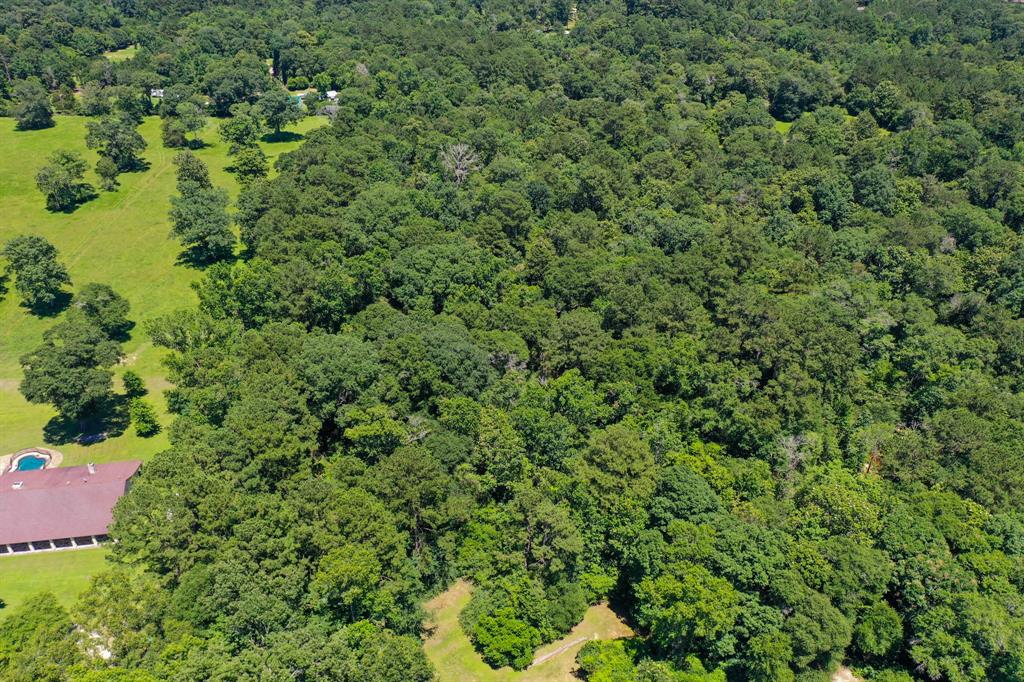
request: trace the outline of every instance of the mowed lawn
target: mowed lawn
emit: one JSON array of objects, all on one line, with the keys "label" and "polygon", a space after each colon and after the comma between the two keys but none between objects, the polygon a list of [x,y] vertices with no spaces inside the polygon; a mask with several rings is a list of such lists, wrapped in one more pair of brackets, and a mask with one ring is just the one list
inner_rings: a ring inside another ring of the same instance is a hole
[{"label": "mowed lawn", "polygon": [[424,643],[425,652],[435,669],[439,682],[572,682],[579,679],[574,675],[576,655],[587,641],[593,639],[613,639],[633,636],[633,631],[606,605],[595,605],[588,609],[583,620],[561,639],[541,647],[534,655],[535,664],[521,672],[507,667],[495,670],[485,663],[473,648],[472,643],[459,624],[458,616],[470,601],[472,586],[461,579],[445,592],[425,604],[428,615],[428,635]]},{"label": "mowed lawn", "polygon": [[86,588],[91,578],[105,568],[105,560],[109,549],[95,548],[0,557],[0,597],[8,606],[0,611],[0,619],[31,597],[41,592],[51,591],[65,607],[70,607]]},{"label": "mowed lawn", "polygon": [[[171,163],[176,150],[166,149],[160,144],[159,119],[149,116],[140,128],[149,145],[143,156],[149,164],[148,170],[120,175],[121,186],[114,192],[102,193],[70,214],[48,212],[33,177],[48,155],[58,149],[78,150],[93,165],[98,156],[84,146],[87,119],[60,115],[54,128],[40,131],[15,131],[13,119],[0,118],[0,219],[0,243],[20,234],[41,234],[55,245],[73,280],[72,290],[90,282],[107,283],[129,300],[135,328],[124,346],[126,360],[115,370],[118,374],[131,367],[145,379],[150,399],[159,410],[164,427],[169,423],[162,392],[166,387],[160,349],[155,349],[143,331],[143,323],[154,317],[196,304],[190,285],[200,276],[199,270],[177,263],[182,247],[169,237],[168,209],[175,190],[175,166]],[[28,404],[17,389],[22,375],[18,358],[41,342],[43,332],[60,318],[39,318],[22,307],[11,286],[0,304],[0,454],[45,444],[43,429],[55,413],[49,406]],[[123,435],[85,447],[72,442],[51,444],[65,454],[65,465],[149,457],[167,446],[165,431],[149,439],[138,438],[131,427]],[[225,169],[229,162],[225,144],[218,139],[214,120],[202,136],[207,145],[196,152],[210,167],[212,181],[237,196],[237,183]],[[270,160],[301,145],[301,139],[262,145]],[[290,130],[303,133],[326,123],[325,118],[307,118]],[[86,179],[98,188],[95,174],[90,170]]]},{"label": "mowed lawn", "polygon": [[117,62],[126,61],[133,58],[137,54],[139,49],[138,45],[130,45],[130,46],[117,50],[109,51],[104,53],[103,56],[111,62]]}]

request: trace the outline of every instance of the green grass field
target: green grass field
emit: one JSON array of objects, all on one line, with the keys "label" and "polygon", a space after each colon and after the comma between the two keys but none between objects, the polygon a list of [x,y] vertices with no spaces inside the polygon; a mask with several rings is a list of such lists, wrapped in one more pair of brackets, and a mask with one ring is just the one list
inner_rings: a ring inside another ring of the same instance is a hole
[{"label": "green grass field", "polygon": [[784,136],[788,133],[794,122],[788,121],[783,121],[775,120],[774,125],[777,132]]},{"label": "green grass field", "polygon": [[[147,118],[140,129],[149,144],[143,156],[150,165],[144,172],[124,174],[117,192],[102,193],[70,214],[48,212],[34,182],[35,172],[55,149],[78,149],[92,165],[98,156],[84,145],[86,118],[60,116],[54,128],[38,131],[15,131],[12,119],[0,117],[0,194],[4,204],[0,220],[0,243],[18,234],[40,234],[56,245],[73,281],[73,289],[90,282],[107,283],[131,302],[130,318],[138,324],[124,346],[126,357],[118,372],[130,367],[144,378],[165,426],[168,422],[162,392],[166,386],[159,349],[154,348],[141,328],[146,320],[196,303],[190,285],[201,273],[177,262],[181,246],[169,237],[168,213],[170,196],[175,193],[174,151],[161,147],[158,118]],[[18,357],[40,343],[43,331],[53,325],[57,318],[39,318],[23,308],[12,286],[0,304],[0,454],[44,444],[43,428],[56,413],[48,406],[27,404],[18,390],[21,374]],[[65,465],[149,457],[168,445],[164,432],[148,439],[138,438],[130,427],[123,435],[86,447],[73,443],[51,444],[65,454]],[[214,121],[202,134],[207,145],[196,153],[210,166],[211,180],[237,196],[237,184],[225,168],[229,163],[225,145],[217,138]],[[298,147],[300,140],[263,145],[271,163],[280,154]],[[300,134],[325,123],[324,118],[308,118],[292,129]],[[99,186],[91,170],[86,179]]]},{"label": "green grass field", "polygon": [[65,607],[70,607],[87,586],[92,576],[104,569],[108,549],[104,548],[85,549],[0,557],[0,598],[6,602],[7,608],[0,610],[0,618],[33,596],[44,591],[51,591]]},{"label": "green grass field", "polygon": [[576,655],[588,639],[612,639],[632,636],[633,632],[606,605],[595,605],[588,609],[583,620],[564,637],[541,648],[535,653],[534,664],[524,671],[515,671],[510,668],[493,669],[480,658],[458,622],[458,616],[469,602],[472,588],[468,582],[458,581],[448,590],[424,605],[429,615],[428,636],[424,643],[424,649],[438,676],[438,682],[571,682],[579,679],[574,675]]},{"label": "green grass field", "polygon": [[105,52],[102,55],[112,62],[117,62],[129,60],[135,56],[139,49],[139,45],[131,45],[127,47],[119,50]]}]

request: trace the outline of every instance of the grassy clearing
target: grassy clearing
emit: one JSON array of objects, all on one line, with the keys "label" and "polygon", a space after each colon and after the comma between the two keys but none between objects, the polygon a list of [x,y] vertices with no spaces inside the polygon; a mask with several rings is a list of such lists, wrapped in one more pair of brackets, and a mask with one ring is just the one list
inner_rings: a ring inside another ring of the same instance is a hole
[{"label": "grassy clearing", "polygon": [[119,62],[128,60],[134,57],[137,53],[139,49],[139,45],[132,45],[119,50],[109,51],[102,54],[111,62]]},{"label": "grassy clearing", "polygon": [[568,682],[578,680],[574,675],[576,655],[587,639],[612,639],[632,636],[632,631],[606,605],[592,606],[586,613],[583,620],[566,636],[539,649],[534,660],[545,659],[524,671],[515,671],[510,668],[492,669],[478,655],[458,622],[458,616],[468,603],[471,595],[471,585],[465,581],[458,581],[448,590],[429,602],[425,606],[429,615],[428,629],[430,633],[424,644],[426,654],[436,670],[439,682]]},{"label": "grassy clearing", "polygon": [[7,608],[0,610],[0,618],[36,594],[46,591],[51,591],[64,606],[69,607],[86,588],[92,576],[104,569],[108,548],[95,548],[0,557],[0,598],[6,602]]},{"label": "grassy clearing", "polygon": [[[130,318],[138,324],[124,346],[126,357],[117,374],[130,367],[143,377],[165,427],[169,422],[162,394],[166,387],[159,349],[154,348],[141,327],[146,320],[195,303],[190,284],[200,276],[199,271],[177,263],[180,245],[169,237],[168,213],[170,196],[175,193],[174,151],[161,147],[158,118],[147,118],[140,129],[150,145],[143,156],[150,166],[146,171],[121,175],[121,187],[113,193],[102,193],[70,214],[48,212],[34,182],[34,174],[51,152],[61,148],[80,151],[92,165],[98,156],[84,145],[86,118],[60,116],[54,128],[38,131],[15,131],[12,119],[0,119],[0,195],[3,199],[3,214],[0,220],[0,244],[17,234],[41,234],[57,247],[76,288],[90,282],[107,283],[131,302]],[[17,390],[22,374],[17,358],[41,342],[42,333],[58,319],[36,317],[21,307],[12,288],[0,302],[0,454],[45,443],[43,429],[55,413],[49,406],[28,404]],[[168,445],[164,432],[150,439],[138,438],[130,427],[123,435],[87,447],[72,443],[51,443],[65,454],[65,465],[149,457]],[[217,137],[214,121],[202,136],[207,145],[196,152],[210,167],[212,181],[237,195],[237,183],[225,169],[229,162],[226,147]],[[301,145],[301,138],[262,145],[270,160]],[[292,130],[301,134],[325,123],[323,118],[307,118]],[[86,179],[99,186],[91,169]]]}]

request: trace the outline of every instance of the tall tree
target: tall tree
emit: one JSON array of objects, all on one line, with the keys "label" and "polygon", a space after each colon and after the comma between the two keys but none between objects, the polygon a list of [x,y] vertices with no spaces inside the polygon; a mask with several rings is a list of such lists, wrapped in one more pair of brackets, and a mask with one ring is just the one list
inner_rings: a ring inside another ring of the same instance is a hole
[{"label": "tall tree", "polygon": [[188,249],[190,257],[201,262],[210,262],[227,258],[232,254],[236,240],[231,228],[231,218],[227,211],[229,200],[226,190],[218,188],[201,188],[171,199],[170,219],[172,224],[172,235],[180,240]]},{"label": "tall tree", "polygon": [[20,82],[15,85],[13,94],[15,101],[12,113],[17,122],[17,129],[22,130],[33,130],[47,128],[54,125],[52,107],[50,103],[49,94],[40,81],[34,77]]},{"label": "tall tree", "polygon": [[111,338],[119,338],[125,335],[133,324],[127,317],[130,307],[129,302],[106,284],[90,283],[84,286],[75,296],[72,304],[74,308],[80,310],[98,327]]},{"label": "tall tree", "polygon": [[139,123],[130,116],[122,113],[105,116],[98,121],[87,121],[86,145],[91,149],[97,149],[101,155],[113,161],[120,172],[136,170],[142,163],[139,153],[146,148],[147,143],[137,129]]},{"label": "tall tree", "polygon": [[20,389],[25,398],[31,403],[50,403],[65,418],[79,420],[88,415],[111,394],[113,374],[110,368],[121,356],[120,344],[108,337],[86,314],[78,310],[71,310],[64,320],[45,332],[42,345],[22,357],[20,361],[24,374]]},{"label": "tall tree", "polygon": [[10,240],[5,246],[2,253],[8,260],[8,271],[15,276],[15,287],[21,297],[23,304],[36,311],[46,311],[56,304],[60,298],[65,284],[71,284],[71,280],[64,266],[57,259],[57,249],[44,238],[36,235],[21,235]]},{"label": "tall tree", "polygon": [[304,112],[299,103],[285,91],[278,88],[273,88],[260,97],[253,108],[253,112],[263,120],[267,126],[273,129],[275,134],[279,134],[282,128],[303,118]]},{"label": "tall tree", "polygon": [[213,188],[210,180],[208,167],[203,161],[190,151],[186,150],[175,155],[173,162],[176,167],[177,190],[180,194],[185,195],[201,190]]},{"label": "tall tree", "polygon": [[242,149],[236,154],[230,169],[237,177],[240,184],[246,186],[255,181],[266,177],[269,169],[266,155],[258,145]]},{"label": "tall tree", "polygon": [[172,225],[172,235],[177,238],[186,246],[190,258],[202,262],[211,262],[229,257],[233,251],[236,239],[231,229],[231,218],[227,211],[228,195],[223,189],[213,187],[209,178],[209,170],[203,161],[187,150],[176,155],[174,162],[177,167],[177,185],[180,195],[171,198],[170,218]]},{"label": "tall tree", "polygon": [[93,193],[93,187],[84,181],[84,175],[88,165],[79,153],[60,150],[50,156],[47,163],[36,173],[36,185],[45,197],[47,208],[53,211],[65,211],[71,209]]},{"label": "tall tree", "polygon": [[229,153],[234,155],[239,153],[242,149],[251,148],[256,146],[263,131],[263,126],[250,105],[240,104],[232,109],[232,117],[220,124],[218,131],[220,138],[229,144]]}]

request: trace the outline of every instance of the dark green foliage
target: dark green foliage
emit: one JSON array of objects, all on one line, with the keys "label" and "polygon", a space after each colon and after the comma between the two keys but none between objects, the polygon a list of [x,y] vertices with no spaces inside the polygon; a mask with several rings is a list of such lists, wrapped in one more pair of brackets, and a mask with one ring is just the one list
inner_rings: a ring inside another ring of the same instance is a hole
[{"label": "dark green foliage", "polygon": [[494,667],[510,666],[518,670],[526,668],[533,661],[533,651],[544,641],[550,638],[549,625],[542,610],[543,594],[540,586],[525,575],[520,574],[500,580],[491,590],[479,590],[474,594],[472,602],[461,615],[461,623],[478,648],[484,660]]},{"label": "dark green foliage", "polygon": [[18,130],[33,130],[47,128],[54,125],[52,108],[49,97],[49,93],[38,79],[31,78],[14,84],[13,93],[14,104],[11,113],[16,120]]},{"label": "dark green foliage", "polygon": [[106,156],[101,156],[97,161],[95,168],[96,173],[100,178],[102,188],[106,191],[115,191],[119,183],[117,177],[121,173],[115,161]]},{"label": "dark green foliage", "polygon": [[884,127],[891,129],[897,129],[904,121],[905,115],[905,105],[902,92],[896,84],[888,80],[882,80],[873,90],[870,107],[875,119]]},{"label": "dark green foliage", "polygon": [[[668,680],[682,682],[726,682],[725,670],[719,669],[708,671],[696,657],[689,657],[678,667],[669,662],[656,662],[649,660],[641,660],[638,665],[636,659],[640,653],[633,643],[621,640],[611,641],[590,641],[583,646],[577,656],[580,677],[585,680],[616,682],[643,682],[659,680]],[[774,679],[780,680],[793,679],[782,676]]]},{"label": "dark green foliage", "polygon": [[139,121],[127,114],[121,113],[106,116],[96,121],[87,122],[86,144],[91,149],[97,149],[101,156],[113,162],[119,172],[137,170],[143,163],[138,154],[146,148],[146,142],[137,129]]},{"label": "dark green foliage", "polygon": [[252,103],[256,101],[260,93],[275,87],[267,73],[267,68],[263,60],[249,53],[240,52],[229,60],[219,60],[207,71],[203,80],[203,89],[212,97],[214,110],[217,114],[222,116],[228,113],[232,105],[245,102]]},{"label": "dark green foliage", "polygon": [[202,190],[207,190],[212,188],[209,176],[209,170],[205,163],[190,151],[186,150],[175,155],[173,162],[177,168],[176,175],[178,192],[183,195]]},{"label": "dark green foliage", "polygon": [[130,307],[127,300],[115,292],[112,288],[104,284],[90,283],[83,286],[81,290],[75,295],[72,305],[78,309],[104,333],[111,338],[123,338],[132,327],[132,323],[127,317]]},{"label": "dark green foliage", "polygon": [[280,133],[282,127],[299,120],[303,117],[304,113],[299,103],[284,90],[277,88],[271,88],[257,100],[252,109],[253,114],[259,118],[276,133]]},{"label": "dark green foliage", "polygon": [[163,120],[161,124],[161,138],[164,146],[170,148],[181,148],[187,146],[186,130],[182,122],[176,118],[168,117]]},{"label": "dark green foliage", "polygon": [[172,148],[191,147],[202,143],[196,139],[190,139],[188,135],[198,133],[207,125],[207,119],[202,100],[193,96],[187,99],[182,99],[186,93],[176,93],[171,89],[170,97],[165,91],[165,96],[161,104],[161,114],[163,118],[161,125],[162,139],[164,146]]},{"label": "dark green foliage", "polygon": [[142,437],[151,437],[160,431],[160,427],[155,410],[151,404],[139,398],[133,398],[129,404],[129,415],[131,423],[135,426],[136,433]]},{"label": "dark green foliage", "polygon": [[121,378],[126,395],[132,398],[140,397],[148,393],[143,380],[134,370],[125,370]]},{"label": "dark green foliage", "polygon": [[27,601],[0,621],[0,678],[14,682],[25,680],[44,682],[62,682],[68,673],[82,672],[84,658],[76,645],[75,627],[67,612],[57,602],[51,593],[43,592]]},{"label": "dark green foliage", "polygon": [[855,630],[855,643],[859,650],[868,657],[888,658],[892,656],[903,639],[903,625],[898,613],[886,604],[878,603],[863,614]]},{"label": "dark green foliage", "polygon": [[221,123],[218,129],[220,138],[229,144],[229,153],[238,154],[241,150],[255,147],[263,131],[261,124],[252,108],[242,105],[233,108],[231,118]]},{"label": "dark green foliage", "polygon": [[231,219],[227,212],[228,196],[225,190],[214,188],[196,190],[185,195],[172,197],[170,216],[172,227],[172,235],[180,240],[186,247],[191,257],[204,262],[216,261],[231,256],[236,239],[230,229]]},{"label": "dark green foliage", "polygon": [[269,169],[266,155],[259,146],[242,148],[234,157],[231,168],[232,172],[237,176],[239,183],[245,186],[252,182],[266,177]]},{"label": "dark green foliage", "polygon": [[[168,352],[170,448],[150,461],[116,511],[114,555],[136,577],[98,586],[87,600],[88,627],[114,639],[116,666],[162,679],[422,679],[430,676],[418,646],[421,601],[463,576],[475,585],[462,625],[487,662],[524,667],[539,645],[563,634],[598,599],[609,599],[640,633],[631,642],[587,644],[579,662],[590,680],[823,681],[843,659],[872,679],[1017,680],[1024,675],[1021,593],[1024,384],[1024,203],[1021,14],[1012,3],[759,3],[672,2],[580,3],[568,36],[569,3],[454,2],[220,3],[215,7],[138,0],[84,15],[71,4],[65,26],[48,11],[14,12],[0,39],[0,64],[14,81],[41,76],[53,92],[83,82],[82,108],[92,115],[135,121],[149,109],[141,87],[165,87],[160,113],[172,142],[187,146],[209,98],[242,182],[236,217],[243,246],[236,261],[226,199],[194,156],[181,156],[171,220],[195,260],[216,260],[197,281],[198,308],[151,321],[150,334]],[[331,124],[307,133],[301,146],[276,158],[272,180],[256,141],[298,112],[281,85],[312,83]],[[139,39],[133,61],[114,66],[94,55]]]},{"label": "dark green foliage", "polygon": [[38,312],[44,312],[54,307],[64,294],[63,285],[72,283],[64,266],[58,261],[56,248],[42,237],[34,235],[22,235],[12,239],[6,243],[2,252],[8,261],[7,272],[15,276],[15,288],[18,292],[24,305]]},{"label": "dark green foliage", "polygon": [[172,236],[177,238],[186,246],[188,257],[200,262],[211,262],[229,257],[234,249],[235,237],[231,230],[231,219],[227,211],[228,199],[226,191],[212,186],[209,179],[209,172],[205,164],[189,151],[179,152],[174,159],[177,169],[177,184],[180,195],[171,198],[170,220],[172,224]]},{"label": "dark green foliage", "polygon": [[51,404],[67,419],[80,419],[96,408],[110,395],[112,384],[111,366],[121,357],[120,345],[109,338],[87,315],[77,310],[71,310],[64,320],[45,332],[43,344],[20,359],[24,375],[19,389],[29,402]]},{"label": "dark green foliage", "polygon": [[481,616],[472,630],[475,642],[484,660],[495,668],[509,666],[518,670],[525,669],[533,659],[533,651],[542,642],[539,632],[528,624],[517,619],[511,609],[498,609],[492,613]]},{"label": "dark green foliage", "polygon": [[36,173],[36,185],[46,198],[47,209],[54,211],[68,211],[92,195],[94,188],[83,180],[87,164],[80,154],[73,152],[57,151],[48,158],[48,163]]}]

